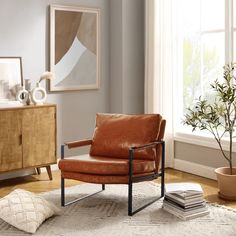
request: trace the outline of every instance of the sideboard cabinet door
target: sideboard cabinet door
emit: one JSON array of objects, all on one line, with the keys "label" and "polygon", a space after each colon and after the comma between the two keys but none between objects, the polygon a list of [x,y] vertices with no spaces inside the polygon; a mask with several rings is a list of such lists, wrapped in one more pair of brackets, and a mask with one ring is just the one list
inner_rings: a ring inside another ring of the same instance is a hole
[{"label": "sideboard cabinet door", "polygon": [[21,125],[22,121],[22,110],[0,110],[0,172],[2,172],[19,169],[22,168],[22,131],[21,133],[22,127]]},{"label": "sideboard cabinet door", "polygon": [[23,112],[22,130],[22,134],[23,140],[22,139],[23,149],[23,168],[35,166],[46,165],[56,163],[56,141],[55,143],[56,137],[56,109],[55,105],[50,107],[36,107],[32,109],[25,109]]}]

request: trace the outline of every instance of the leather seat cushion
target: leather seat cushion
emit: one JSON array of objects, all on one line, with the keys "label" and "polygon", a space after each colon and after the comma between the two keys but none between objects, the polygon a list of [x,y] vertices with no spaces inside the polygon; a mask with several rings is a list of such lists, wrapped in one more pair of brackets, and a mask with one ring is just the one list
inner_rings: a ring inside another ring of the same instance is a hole
[{"label": "leather seat cushion", "polygon": [[[75,172],[70,172],[62,171],[61,174],[63,178],[67,179],[71,179],[80,181],[85,182],[99,184],[128,184],[129,182],[129,176],[127,175],[102,175],[86,174]],[[153,172],[149,172],[151,173],[139,174],[134,175],[135,177],[138,176],[142,176],[151,175],[155,173]]]},{"label": "leather seat cushion", "polygon": [[[160,131],[160,126],[162,118],[160,115],[156,114],[133,115],[115,114],[102,114],[100,113],[96,115],[96,125],[91,146],[90,153],[93,156],[106,156],[122,158],[128,158],[129,148],[133,146],[138,146],[150,143],[157,139]],[[136,159],[142,159],[155,160],[156,152],[155,148],[148,148],[135,152],[134,157]]]},{"label": "leather seat cushion", "polygon": [[[64,159],[59,161],[59,167],[62,171],[69,172],[73,172],[89,174],[102,175],[128,175],[129,165],[129,160],[127,159],[116,158],[97,156],[92,156],[88,154],[84,154],[86,155],[81,155],[76,157]],[[155,161],[151,160],[143,160],[139,159],[137,160],[133,160],[133,174],[140,174],[149,172],[153,172],[155,169]]]}]

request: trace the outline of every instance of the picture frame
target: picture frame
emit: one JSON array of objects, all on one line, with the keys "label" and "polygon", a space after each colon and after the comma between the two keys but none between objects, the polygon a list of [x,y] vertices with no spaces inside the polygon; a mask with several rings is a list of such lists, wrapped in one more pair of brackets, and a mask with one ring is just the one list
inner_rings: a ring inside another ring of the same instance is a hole
[{"label": "picture frame", "polygon": [[100,10],[96,8],[89,8],[74,6],[50,5],[50,71],[54,74],[54,78],[49,81],[49,91],[72,91],[83,90],[98,89],[100,85]]},{"label": "picture frame", "polygon": [[16,100],[16,94],[19,87],[23,85],[22,65],[22,61],[21,57],[0,57],[0,102],[5,102],[12,101]]}]

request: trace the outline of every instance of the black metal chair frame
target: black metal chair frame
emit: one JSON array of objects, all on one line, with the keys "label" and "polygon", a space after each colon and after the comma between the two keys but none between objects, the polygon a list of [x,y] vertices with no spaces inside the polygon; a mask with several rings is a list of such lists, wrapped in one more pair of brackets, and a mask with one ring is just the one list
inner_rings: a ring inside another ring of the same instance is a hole
[{"label": "black metal chair frame", "polygon": [[[131,216],[142,210],[163,197],[164,197],[165,189],[165,142],[163,141],[156,141],[154,142],[149,144],[136,147],[133,147],[129,148],[129,172],[128,193],[128,215]],[[150,175],[140,176],[133,176],[132,169],[132,168],[134,153],[142,149],[152,148],[158,145],[159,144],[161,144],[162,148],[161,168],[161,172]],[[157,177],[161,177],[161,196],[155,198],[149,202],[144,205],[133,211],[133,183],[136,183],[144,181],[148,181],[153,180],[159,178]],[[82,200],[89,197],[101,192],[105,190],[105,184],[102,184],[102,189],[96,192],[80,198],[74,200],[66,203],[65,200],[65,180],[61,175],[61,206],[67,206],[74,203]],[[65,145],[61,145],[61,158],[63,161],[64,157]]]}]

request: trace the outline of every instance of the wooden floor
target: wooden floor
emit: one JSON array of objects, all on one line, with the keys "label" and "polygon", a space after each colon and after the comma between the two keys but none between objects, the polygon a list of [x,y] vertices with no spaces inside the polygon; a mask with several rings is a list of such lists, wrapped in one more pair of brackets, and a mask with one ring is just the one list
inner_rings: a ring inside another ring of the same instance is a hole
[{"label": "wooden floor", "polygon": [[[50,181],[46,173],[42,173],[41,175],[34,175],[25,177],[21,177],[13,179],[8,180],[0,181],[0,198],[6,195],[15,189],[20,188],[37,193],[50,191],[56,189],[60,188],[60,171],[53,171],[53,179],[54,180]],[[231,207],[236,208],[236,201],[225,201],[219,198],[218,195],[217,182],[213,180],[208,179],[194,175],[175,170],[171,169],[166,169],[166,183],[181,182],[192,182],[201,184],[204,191],[205,199],[211,202],[220,204]],[[66,186],[71,186],[79,184],[79,182],[71,180],[66,180]],[[155,181],[159,183],[159,180]]]}]

